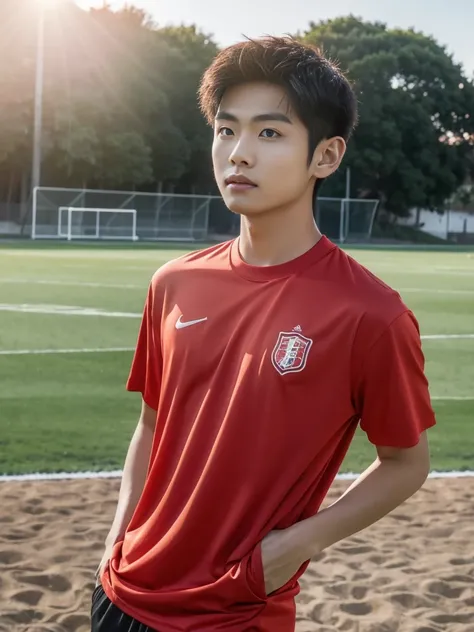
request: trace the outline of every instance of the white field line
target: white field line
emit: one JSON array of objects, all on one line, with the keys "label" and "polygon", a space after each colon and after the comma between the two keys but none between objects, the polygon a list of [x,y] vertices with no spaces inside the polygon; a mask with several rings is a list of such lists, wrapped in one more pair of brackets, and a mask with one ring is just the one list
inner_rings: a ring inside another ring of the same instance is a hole
[{"label": "white field line", "polygon": [[141,318],[143,313],[121,312],[108,311],[98,308],[89,308],[77,306],[71,306],[44,304],[0,304],[0,311],[56,315],[75,316],[95,316],[125,318]]},{"label": "white field line", "polygon": [[474,396],[431,396],[431,400],[444,401],[442,400],[451,401],[474,401]]},{"label": "white field line", "polygon": [[[110,283],[72,281],[64,280],[40,280],[30,279],[0,278],[0,284],[14,284],[41,285],[81,287],[100,288],[125,289],[135,289],[144,291],[146,285]],[[474,295],[474,290],[464,289],[450,289],[418,288],[410,287],[408,288],[401,288],[397,290],[401,293],[421,293],[455,295]]]},{"label": "white field line", "polygon": [[10,278],[2,279],[0,277],[0,284],[20,284],[65,286],[78,287],[103,288],[132,289],[138,289],[146,291],[146,285],[126,284],[100,283],[96,282],[81,282],[61,280],[45,280],[23,279],[14,279]]},{"label": "white field line", "polygon": [[[38,473],[19,475],[0,475],[0,482],[44,481],[63,480],[107,479],[118,479],[122,477],[123,470],[116,470],[114,471],[92,472],[77,472],[71,473],[67,472],[57,473]],[[434,479],[441,479],[474,477],[474,471],[448,471],[442,472],[436,471],[432,471],[427,478]],[[356,473],[343,473],[336,476],[336,480],[344,480],[348,481],[355,480],[361,475]]]},{"label": "white field line", "polygon": [[[153,274],[157,269],[155,265],[150,266],[145,264],[140,266],[136,265],[123,265],[118,262],[113,263],[115,272],[122,270],[137,270],[147,272]],[[79,268],[86,269],[90,271],[95,272],[97,268],[97,262],[93,262],[85,263],[87,262],[65,263],[61,262],[61,269],[65,269],[68,268],[73,270],[77,270]],[[1,257],[1,251],[0,254]]]},{"label": "white field line", "polygon": [[0,350],[0,355],[8,356],[21,355],[42,355],[65,354],[90,353],[124,352],[134,351],[135,347],[113,347],[111,348],[94,348],[60,349],[55,349],[19,350]]},{"label": "white field line", "polygon": [[[59,306],[6,306],[16,308],[20,307],[25,309],[7,309],[3,311],[19,311],[39,313],[69,315],[82,315],[87,316],[91,315],[136,318],[140,318],[143,314],[133,313],[109,312],[85,308],[78,308],[62,306],[61,311],[56,310]],[[106,348],[93,348],[39,349],[26,349],[0,350],[0,355],[6,356],[17,355],[34,355],[88,353],[123,352],[135,351],[135,347],[108,347]],[[425,340],[468,339],[474,339],[474,334],[437,334],[435,335],[422,335],[421,338]],[[450,399],[450,397],[443,397],[439,396],[432,399]],[[27,307],[39,307],[42,309],[27,309]],[[0,312],[3,307],[0,303]],[[454,397],[454,399],[467,399]]]},{"label": "white field line", "polygon": [[[414,268],[403,268],[403,275],[436,276],[450,277],[454,276],[461,277],[470,277],[474,276],[474,271],[465,270],[433,269],[425,269],[413,267]],[[377,270],[383,269],[383,274],[400,274],[401,272],[400,268],[396,268],[391,265],[385,265],[378,263],[371,266],[370,269],[377,274]],[[365,263],[366,267],[368,267]]]},{"label": "white field line", "polygon": [[[58,354],[91,353],[122,352],[127,352],[134,351],[136,347],[112,347],[108,348],[80,348],[58,349],[26,349],[4,350],[0,350],[0,355],[8,356],[17,355],[51,355]],[[432,399],[474,399],[474,397],[460,397],[436,396]]]},{"label": "white field line", "polygon": [[[142,255],[138,252],[128,250],[122,251],[117,250],[103,251],[75,250],[68,251],[62,250],[29,250],[26,252],[23,250],[1,250],[0,257],[6,256],[16,258],[20,257],[24,259],[33,258],[61,259],[68,260],[79,260],[91,262],[109,260],[113,261],[117,260],[120,262],[128,261],[133,262],[133,261],[147,263],[151,257],[147,255],[147,251],[142,251]],[[156,255],[155,251],[151,250],[149,252]],[[181,251],[181,249],[176,250]]]},{"label": "white field line", "polygon": [[[91,308],[76,306],[69,306],[49,304],[0,304],[0,311],[34,313],[60,315],[100,316],[107,317],[142,318],[142,312],[122,312],[108,311],[98,308]],[[420,337],[424,340],[461,339],[470,339],[474,338],[474,333],[466,333],[464,334],[441,334],[423,335]]]},{"label": "white field line", "polygon": [[397,289],[398,292],[403,293],[432,293],[436,294],[465,295],[474,295],[474,290],[458,289],[445,289],[423,288],[415,288],[411,287],[409,288],[405,288]]},{"label": "white field line", "polygon": [[434,340],[457,339],[474,339],[474,333],[470,334],[444,334],[426,335],[422,335],[421,338],[423,340]]},{"label": "white field line", "polygon": [[437,265],[439,266],[435,266],[434,270],[444,270],[455,271],[459,271],[464,272],[462,271],[467,271],[474,274],[474,269],[473,271],[472,267],[468,269],[466,266],[457,266],[441,265]]},{"label": "white field line", "polygon": [[[113,347],[109,348],[99,348],[55,349],[22,350],[0,350],[0,356],[29,355],[50,355],[59,354],[92,353],[123,352],[131,352],[135,351],[135,347]],[[435,395],[430,397],[433,400],[474,401],[474,396],[439,396]]]},{"label": "white field line", "polygon": [[415,265],[398,267],[389,262],[375,261],[361,261],[362,265],[369,267],[373,271],[384,269],[384,273],[389,273],[400,274],[401,272],[405,275],[434,275],[451,276],[455,275],[466,276],[470,276],[474,275],[474,266],[454,268],[456,267],[428,267]]}]

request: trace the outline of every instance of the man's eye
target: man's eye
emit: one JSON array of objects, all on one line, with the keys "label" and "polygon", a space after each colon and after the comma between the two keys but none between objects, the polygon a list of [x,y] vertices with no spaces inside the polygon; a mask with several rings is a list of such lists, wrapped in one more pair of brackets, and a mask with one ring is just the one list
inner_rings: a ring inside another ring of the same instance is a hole
[{"label": "man's eye", "polygon": [[219,127],[218,134],[221,136],[229,136],[233,135],[233,131],[230,128],[226,127],[221,127],[220,129]]},{"label": "man's eye", "polygon": [[281,136],[278,132],[272,129],[267,129],[269,128],[262,130],[261,135],[265,138],[269,138],[269,139],[273,138],[277,138]]}]

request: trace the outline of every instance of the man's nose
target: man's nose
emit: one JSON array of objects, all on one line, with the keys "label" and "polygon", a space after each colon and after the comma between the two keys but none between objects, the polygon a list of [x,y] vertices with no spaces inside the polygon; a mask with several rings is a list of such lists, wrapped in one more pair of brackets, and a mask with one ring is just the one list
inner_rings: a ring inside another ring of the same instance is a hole
[{"label": "man's nose", "polygon": [[250,166],[254,163],[254,159],[253,152],[250,146],[250,143],[241,138],[235,145],[230,155],[229,160],[231,163],[237,166],[239,165]]}]

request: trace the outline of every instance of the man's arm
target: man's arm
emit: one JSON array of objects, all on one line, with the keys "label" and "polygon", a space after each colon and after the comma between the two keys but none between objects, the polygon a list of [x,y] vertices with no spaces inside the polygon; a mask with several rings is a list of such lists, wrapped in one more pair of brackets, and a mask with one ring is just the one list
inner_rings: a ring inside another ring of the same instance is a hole
[{"label": "man's arm", "polygon": [[362,357],[362,365],[357,365],[357,377],[354,382],[354,397],[361,415],[361,428],[366,432],[369,439],[377,448],[378,458],[354,483],[340,499],[330,507],[320,512],[318,523],[321,530],[321,537],[317,546],[324,548],[369,526],[390,512],[412,495],[420,488],[428,476],[430,464],[428,442],[425,430],[435,424],[435,418],[431,405],[427,378],[424,373],[424,358],[418,324],[413,314],[407,310],[392,321]]},{"label": "man's arm", "polygon": [[123,538],[144,488],[152,446],[157,413],[142,400],[142,409],[138,423],[130,443],[125,461],[117,508],[113,522],[105,542],[105,551],[96,575],[99,576],[102,568],[109,560],[114,544]]},{"label": "man's arm", "polygon": [[268,594],[286,583],[302,564],[332,545],[370,526],[388,514],[419,490],[428,476],[430,465],[428,442],[426,432],[422,432],[418,445],[404,449],[385,447],[377,447],[378,458],[347,490],[337,501],[310,518],[299,522],[282,532],[274,531],[262,542],[262,552]]},{"label": "man's arm", "polygon": [[385,447],[377,447],[378,458],[347,490],[336,502],[300,524],[301,532],[298,537],[305,550],[304,559],[308,559],[332,545],[370,526],[391,512],[419,490],[429,474],[430,464],[428,441],[426,432],[423,432],[417,445],[413,447],[404,449]]},{"label": "man's arm", "polygon": [[429,454],[426,430],[436,423],[431,405],[427,379],[424,373],[424,358],[418,324],[412,313],[407,310],[399,316],[380,334],[354,367],[354,402],[361,419],[361,427],[372,444],[377,446],[378,458],[349,488],[340,499],[311,518],[302,521],[281,533],[271,533],[261,545],[267,583],[273,590],[283,585],[296,573],[303,563],[331,545],[369,526],[393,510],[411,496],[421,487],[429,472]]}]

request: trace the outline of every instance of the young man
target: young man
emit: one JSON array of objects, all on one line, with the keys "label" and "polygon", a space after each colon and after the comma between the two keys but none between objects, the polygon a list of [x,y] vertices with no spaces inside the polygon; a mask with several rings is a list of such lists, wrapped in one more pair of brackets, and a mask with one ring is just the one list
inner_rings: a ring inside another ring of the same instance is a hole
[{"label": "young man", "polygon": [[[339,167],[356,120],[356,99],[345,77],[315,50],[290,39],[269,38],[241,43],[221,52],[204,76],[200,92],[201,107],[214,129],[213,160],[216,179],[228,208],[241,216],[240,238],[172,261],[153,275],[127,389],[142,393],[143,410],[127,455],[116,515],[107,541],[92,605],[92,631],[227,632],[289,632],[295,629],[295,597],[299,590],[298,580],[312,557],[382,518],[421,488],[429,470],[429,454],[425,430],[434,424],[417,322],[398,295],[321,234],[313,221],[313,190]],[[335,504],[318,510],[342,462],[359,422],[378,452],[375,461]]]}]

